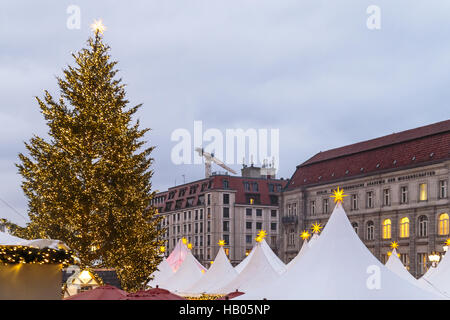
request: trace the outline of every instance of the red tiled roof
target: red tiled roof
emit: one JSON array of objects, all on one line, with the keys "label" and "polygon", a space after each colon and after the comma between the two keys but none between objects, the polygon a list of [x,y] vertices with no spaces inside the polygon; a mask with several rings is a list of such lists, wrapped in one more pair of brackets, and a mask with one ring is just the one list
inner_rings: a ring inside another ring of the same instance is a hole
[{"label": "red tiled roof", "polygon": [[[228,180],[228,190],[236,192],[235,199],[235,203],[240,204],[247,204],[246,194],[258,194],[260,198],[260,202],[259,205],[272,205],[270,199],[270,195],[279,195],[279,192],[269,192],[269,184],[280,184],[282,189],[286,186],[288,180],[273,179],[253,178],[237,176],[221,175],[215,175],[207,179],[203,179],[174,187],[169,188],[169,190],[157,194],[156,197],[164,195],[166,196],[164,202],[156,205],[156,206],[160,208],[160,212],[164,212],[176,210],[175,205],[178,200],[182,200],[182,205],[180,209],[185,209],[186,207],[187,198],[194,197],[194,203],[193,207],[197,206],[198,196],[203,195],[210,190],[215,190],[224,189],[223,184],[223,180]],[[244,181],[258,184],[258,191],[244,191]],[[190,187],[194,185],[198,185],[197,191],[193,194],[189,194]],[[201,186],[205,183],[207,184],[211,183],[210,189],[201,190]],[[166,202],[172,202],[171,209],[169,210],[165,210]],[[173,191],[177,192],[172,199],[168,199],[168,194]],[[187,189],[183,196],[179,196],[179,190],[185,188]]]},{"label": "red tiled roof", "polygon": [[384,171],[423,165],[443,160],[450,159],[450,120],[370,140],[319,153],[299,166],[291,178],[287,190],[307,185],[329,182],[370,174],[380,173]]}]

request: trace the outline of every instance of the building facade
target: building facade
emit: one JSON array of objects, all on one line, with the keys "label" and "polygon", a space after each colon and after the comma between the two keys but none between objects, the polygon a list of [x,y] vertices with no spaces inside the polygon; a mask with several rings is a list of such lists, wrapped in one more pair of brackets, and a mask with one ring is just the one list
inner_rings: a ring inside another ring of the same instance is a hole
[{"label": "building facade", "polygon": [[181,238],[185,237],[193,246],[192,252],[199,261],[206,266],[214,259],[219,249],[218,241],[223,239],[227,243],[224,247],[226,253],[234,265],[243,260],[253,247],[257,233],[261,230],[267,230],[267,241],[275,253],[279,251],[280,242],[279,231],[279,197],[282,189],[288,181],[276,179],[272,176],[265,176],[260,174],[260,169],[252,166],[242,169],[242,176],[232,176],[225,174],[214,174],[208,178],[173,187],[166,191],[157,194],[152,203],[163,217],[160,227],[167,229],[164,238],[166,245],[166,253],[170,253]]},{"label": "building facade", "polygon": [[418,277],[424,274],[429,266],[428,255],[432,252],[443,252],[444,241],[449,237],[449,218],[450,210],[448,194],[448,188],[450,173],[450,120],[318,153],[310,159],[297,167],[295,172],[282,192],[280,204],[281,240],[281,257],[286,263],[294,258],[303,242],[298,235],[316,222],[325,225],[334,207],[330,192],[338,187],[342,187],[348,196],[344,199],[344,208],[357,234],[375,256],[385,263],[391,242],[396,241],[399,245],[398,252],[402,261],[412,274]]}]

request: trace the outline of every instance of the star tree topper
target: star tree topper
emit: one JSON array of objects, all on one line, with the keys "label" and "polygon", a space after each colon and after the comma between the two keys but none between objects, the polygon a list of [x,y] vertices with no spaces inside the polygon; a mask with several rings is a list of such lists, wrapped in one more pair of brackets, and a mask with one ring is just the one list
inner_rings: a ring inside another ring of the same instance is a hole
[{"label": "star tree topper", "polygon": [[224,240],[219,240],[218,244],[221,248],[222,247],[227,244],[225,242]]},{"label": "star tree topper", "polygon": [[103,33],[106,29],[106,28],[103,24],[102,19],[98,19],[100,20],[94,20],[94,22],[90,25],[91,29],[95,34],[99,33],[103,35]]},{"label": "star tree topper", "polygon": [[258,242],[262,242],[262,240],[266,237],[267,233],[265,230],[261,230],[257,235],[258,236],[254,239]]}]

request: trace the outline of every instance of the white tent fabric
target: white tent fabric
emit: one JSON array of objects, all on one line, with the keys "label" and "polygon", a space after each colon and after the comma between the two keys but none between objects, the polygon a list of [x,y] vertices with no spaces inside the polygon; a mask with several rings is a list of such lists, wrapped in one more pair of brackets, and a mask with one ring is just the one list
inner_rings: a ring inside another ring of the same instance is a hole
[{"label": "white tent fabric", "polygon": [[438,264],[436,268],[431,269],[420,279],[423,281],[427,281],[430,283],[440,291],[449,296],[450,296],[450,255],[446,253],[439,264]]},{"label": "white tent fabric", "polygon": [[228,293],[236,291],[246,292],[258,286],[262,283],[269,281],[274,281],[280,277],[280,274],[275,270],[264,252],[262,241],[261,243],[257,243],[253,249],[254,252],[249,261],[241,273],[225,286],[218,290],[218,292],[224,292]]},{"label": "white tent fabric", "polygon": [[308,243],[309,247],[312,247],[317,240],[318,240],[319,236],[319,234],[318,233],[314,233],[312,237],[311,238]]},{"label": "white tent fabric", "polygon": [[331,299],[354,300],[389,299],[441,299],[438,295],[424,290],[404,280],[388,269],[376,259],[362,242],[354,231],[340,203],[335,208],[326,226],[314,245],[304,254],[302,263],[293,264],[277,281],[266,281],[258,287],[254,288],[236,299]]},{"label": "white tent fabric", "polygon": [[309,247],[308,241],[305,239],[301,248],[299,252],[287,265],[287,269],[288,269],[294,264],[301,259],[304,254],[305,254]]},{"label": "white tent fabric", "polygon": [[17,237],[5,232],[1,232],[0,230],[0,245],[20,245],[21,242],[25,241],[24,239]]},{"label": "white tent fabric", "polygon": [[[187,247],[183,242],[181,238],[171,253],[166,259],[168,263],[172,268],[174,272],[176,272],[183,262],[187,255],[190,251]],[[193,257],[198,268],[206,272],[206,268],[199,262]]]},{"label": "white tent fabric", "polygon": [[198,262],[195,258],[190,251],[188,251],[182,263],[178,269],[171,277],[164,281],[161,281],[159,287],[166,289],[173,292],[184,293],[188,291],[185,291],[189,288],[202,277],[203,274],[197,264]]},{"label": "white tent fabric", "polygon": [[167,280],[174,275],[174,271],[168,263],[165,258],[164,258],[159,265],[158,264],[157,270],[152,273],[153,279],[148,282],[147,286],[154,288],[157,286],[161,286],[161,282],[162,283]]},{"label": "white tent fabric", "polygon": [[238,272],[234,269],[224,251],[223,247],[220,247],[219,251],[213,263],[206,273],[192,286],[186,291],[196,293],[219,294],[226,294],[230,292],[221,292],[220,289],[225,286],[238,276]]},{"label": "white tent fabric", "polygon": [[405,280],[425,290],[441,295],[445,297],[441,292],[427,281],[422,279],[418,280],[413,276],[411,274],[406,268],[398,257],[397,251],[394,249],[385,265],[387,268]]},{"label": "white tent fabric", "polygon": [[[262,248],[263,252],[274,269],[275,270],[280,274],[284,273],[285,272],[287,268],[286,266],[278,257],[272,250],[265,240],[264,238],[260,243]],[[252,250],[247,257],[238,264],[235,268],[235,269],[239,274],[245,268],[251,259],[252,256],[258,243],[256,243]]]}]

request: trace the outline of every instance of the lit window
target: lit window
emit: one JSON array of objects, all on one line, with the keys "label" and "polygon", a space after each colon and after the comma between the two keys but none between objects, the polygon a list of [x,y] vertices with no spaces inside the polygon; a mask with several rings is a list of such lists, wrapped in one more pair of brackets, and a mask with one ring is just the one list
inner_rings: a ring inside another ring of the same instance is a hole
[{"label": "lit window", "polygon": [[385,219],[383,222],[383,229],[382,231],[383,239],[390,239],[391,237],[391,220],[389,219]]},{"label": "lit window", "polygon": [[401,238],[405,238],[409,237],[409,224],[410,222],[408,217],[405,217],[400,220],[400,236]]},{"label": "lit window", "polygon": [[422,201],[426,201],[427,199],[427,184],[425,183],[423,183],[419,185],[419,200]]},{"label": "lit window", "polygon": [[449,216],[447,213],[443,213],[439,215],[438,234],[441,235],[445,235],[449,234]]}]

